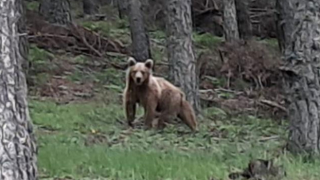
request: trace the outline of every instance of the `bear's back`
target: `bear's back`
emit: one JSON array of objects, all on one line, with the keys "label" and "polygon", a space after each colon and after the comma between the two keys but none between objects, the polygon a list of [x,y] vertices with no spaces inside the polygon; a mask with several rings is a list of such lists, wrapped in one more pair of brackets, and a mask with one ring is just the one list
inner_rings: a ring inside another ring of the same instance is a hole
[{"label": "bear's back", "polygon": [[165,79],[161,77],[154,77],[157,82],[162,90],[167,89],[169,89],[177,91],[182,91],[177,87],[175,86],[171,83]]}]

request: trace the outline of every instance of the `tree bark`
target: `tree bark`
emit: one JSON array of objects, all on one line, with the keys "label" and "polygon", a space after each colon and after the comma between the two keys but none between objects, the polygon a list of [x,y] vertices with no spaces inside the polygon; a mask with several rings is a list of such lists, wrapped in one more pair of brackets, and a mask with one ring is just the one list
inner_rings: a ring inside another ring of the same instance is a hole
[{"label": "tree bark", "polygon": [[147,34],[143,17],[141,9],[141,4],[140,0],[130,0],[129,9],[129,18],[131,35],[132,43],[132,48],[133,56],[137,61],[141,62],[151,58],[150,46],[148,34]]},{"label": "tree bark", "polygon": [[248,0],[235,0],[236,13],[238,26],[239,34],[240,38],[246,40],[251,38],[252,36],[252,26],[250,18],[249,9],[249,4]]},{"label": "tree bark", "polygon": [[97,0],[82,0],[83,6],[83,10],[84,14],[88,15],[92,15],[97,14],[99,10],[99,6],[97,2]]},{"label": "tree bark", "polygon": [[[293,30],[288,31],[284,31],[285,37],[292,35],[289,39],[284,53],[285,63],[281,68],[283,72],[286,92],[289,103],[289,117],[290,123],[289,136],[287,148],[292,152],[297,153],[302,152],[315,153],[319,153],[320,145],[319,137],[320,139],[320,92],[319,75],[320,53],[320,18],[320,0],[294,0],[297,2],[290,1],[288,6],[294,7],[290,13],[295,13],[292,20],[293,24]],[[289,21],[289,19],[284,19]]]},{"label": "tree bark", "polygon": [[185,92],[187,100],[191,103],[195,110],[197,114],[200,112],[200,107],[198,90],[199,88],[199,81],[196,74],[196,67],[195,57],[192,45],[192,28],[191,5],[191,0],[165,0],[166,13],[167,21],[166,20],[167,46],[168,56],[170,71],[170,75],[175,85],[179,87]]},{"label": "tree bark", "polygon": [[70,9],[70,4],[69,0],[42,0],[39,7],[39,14],[43,16],[46,21],[53,24],[66,25],[70,23],[72,21]]},{"label": "tree bark", "polygon": [[1,57],[0,64],[0,130],[0,180],[34,180],[38,179],[37,174],[37,165],[36,148],[34,136],[26,98],[27,98],[27,90],[26,79],[22,69],[22,64],[25,60],[27,52],[23,46],[22,39],[18,36],[26,36],[26,34],[19,34],[19,30],[24,30],[18,23],[24,21],[20,19],[22,14],[22,0],[2,0],[0,3],[0,57]]},{"label": "tree bark", "polygon": [[223,3],[223,15],[224,33],[226,41],[231,42],[239,40],[239,34],[237,20],[236,10],[235,5],[235,1],[233,0],[224,0]]},{"label": "tree bark", "polygon": [[291,42],[290,37],[291,39],[292,32],[294,27],[293,26],[294,11],[293,7],[293,3],[289,3],[294,1],[296,0],[276,0],[276,21],[277,27],[276,25],[277,31],[277,36],[279,48],[281,52],[283,52],[288,44],[289,43]]}]

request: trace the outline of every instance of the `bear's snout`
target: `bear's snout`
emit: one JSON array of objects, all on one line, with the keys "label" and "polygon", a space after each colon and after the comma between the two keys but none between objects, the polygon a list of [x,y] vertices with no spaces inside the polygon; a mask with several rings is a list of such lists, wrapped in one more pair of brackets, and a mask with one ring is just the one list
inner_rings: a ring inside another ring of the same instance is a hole
[{"label": "bear's snout", "polygon": [[143,74],[141,72],[137,72],[135,75],[135,82],[138,86],[139,85],[143,83]]},{"label": "bear's snout", "polygon": [[141,78],[139,77],[137,77],[136,80],[137,83],[141,83]]}]

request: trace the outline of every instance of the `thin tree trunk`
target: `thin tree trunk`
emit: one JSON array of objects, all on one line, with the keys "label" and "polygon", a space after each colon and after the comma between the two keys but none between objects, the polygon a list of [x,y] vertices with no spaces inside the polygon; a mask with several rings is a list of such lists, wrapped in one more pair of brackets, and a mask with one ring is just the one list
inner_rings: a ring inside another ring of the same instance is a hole
[{"label": "thin tree trunk", "polygon": [[46,21],[53,24],[66,25],[70,23],[72,21],[70,9],[70,4],[69,0],[41,0],[41,2],[39,8],[39,14],[40,14],[44,17]]},{"label": "thin tree trunk", "polygon": [[170,66],[170,70],[171,78],[175,85],[179,86],[185,93],[188,101],[191,103],[194,108],[196,113],[200,113],[200,107],[198,91],[199,87],[199,81],[196,74],[196,67],[195,57],[192,45],[192,28],[191,5],[191,0],[166,0],[165,2],[167,22],[167,44],[168,58]]},{"label": "thin tree trunk", "polygon": [[129,3],[130,0],[116,0],[116,2],[119,14],[119,18],[122,19],[126,16],[128,15]]},{"label": "thin tree trunk", "polygon": [[251,38],[252,36],[252,26],[250,18],[249,9],[249,4],[248,0],[235,0],[236,13],[239,32],[239,34],[240,38],[246,40]]},{"label": "thin tree trunk", "polygon": [[27,88],[25,76],[22,69],[22,64],[25,60],[27,52],[23,46],[22,39],[18,36],[26,36],[26,34],[19,34],[19,30],[24,30],[17,23],[22,22],[21,17],[22,11],[22,0],[1,0],[0,3],[0,55],[1,59],[0,64],[0,68],[1,72],[0,77],[0,161],[0,180],[37,180],[37,169],[36,146],[26,98],[27,98]]},{"label": "thin tree trunk", "polygon": [[289,113],[290,127],[288,143],[288,149],[295,153],[300,152],[319,153],[320,145],[320,87],[319,80],[320,48],[320,44],[319,40],[320,36],[320,0],[296,0],[295,5],[293,1],[289,2],[290,7],[296,7],[291,11],[294,13],[293,22],[293,30],[285,31],[285,36],[291,36],[287,33],[293,33],[285,49],[285,63],[282,68],[285,79],[285,87],[289,104]]},{"label": "thin tree trunk", "polygon": [[225,39],[230,42],[239,40],[239,33],[238,28],[236,11],[235,4],[234,0],[223,0],[223,13],[224,31]]},{"label": "thin tree trunk", "polygon": [[99,4],[98,6],[97,0],[82,0],[83,6],[83,10],[84,14],[88,15],[92,15],[97,14],[99,9]]},{"label": "thin tree trunk", "polygon": [[150,46],[148,34],[147,34],[143,17],[141,9],[141,4],[140,0],[130,0],[129,9],[129,18],[131,35],[132,43],[132,48],[133,56],[136,60],[141,62],[151,58],[151,55]]},{"label": "thin tree trunk", "polygon": [[[28,55],[29,51],[29,43],[27,37],[28,36],[19,36],[19,48],[21,52],[22,58],[22,69],[24,72],[26,77],[28,77],[29,67]],[[22,3],[21,7],[20,5],[19,8],[19,12],[21,12],[21,16],[18,21],[18,30],[19,34],[22,34],[27,32],[26,25],[26,14],[24,10],[26,7],[26,3]]]},{"label": "thin tree trunk", "polygon": [[289,3],[294,1],[296,0],[276,0],[276,7],[277,13],[276,13],[277,35],[278,43],[280,51],[283,52],[288,44],[289,43],[291,42],[291,37],[293,29],[293,18],[294,16],[293,3]]}]

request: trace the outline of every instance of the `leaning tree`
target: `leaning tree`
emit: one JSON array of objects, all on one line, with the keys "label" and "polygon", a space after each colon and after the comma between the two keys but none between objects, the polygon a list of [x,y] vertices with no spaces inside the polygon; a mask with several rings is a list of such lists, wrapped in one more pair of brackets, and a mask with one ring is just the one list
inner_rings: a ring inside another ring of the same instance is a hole
[{"label": "leaning tree", "polygon": [[166,16],[166,23],[167,45],[168,58],[169,62],[170,74],[170,78],[173,82],[173,83],[179,87],[185,92],[187,100],[191,103],[197,113],[201,112],[200,111],[200,107],[198,90],[199,88],[199,81],[197,77],[196,70],[196,63],[195,56],[193,48],[192,39],[192,28],[191,5],[191,0],[165,0]]},{"label": "leaning tree", "polygon": [[[292,19],[285,19],[289,22],[292,20],[292,30],[284,31],[285,37],[288,37],[284,53],[284,65],[280,68],[283,72],[286,92],[288,101],[289,101],[288,114],[290,122],[289,131],[288,148],[291,152],[298,153],[298,152],[319,153],[320,147],[320,82],[319,80],[320,76],[319,72],[320,56],[320,0],[292,0],[287,2],[292,12],[288,13],[293,15]],[[291,16],[284,16],[284,18],[287,18]]]},{"label": "leaning tree", "polygon": [[27,101],[27,88],[26,79],[21,65],[26,61],[27,45],[26,32],[21,32],[23,23],[23,16],[22,0],[1,0],[0,3],[0,58],[0,130],[0,179],[5,180],[37,180],[37,168],[36,164],[37,160],[36,155],[36,148],[32,125],[29,113]]}]

